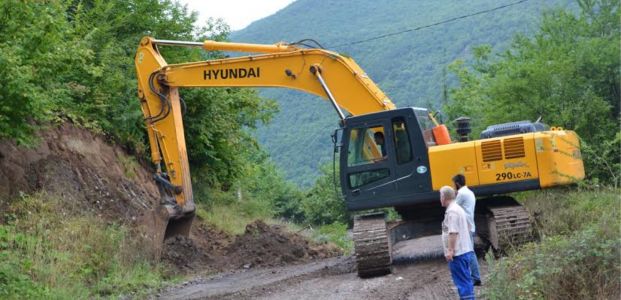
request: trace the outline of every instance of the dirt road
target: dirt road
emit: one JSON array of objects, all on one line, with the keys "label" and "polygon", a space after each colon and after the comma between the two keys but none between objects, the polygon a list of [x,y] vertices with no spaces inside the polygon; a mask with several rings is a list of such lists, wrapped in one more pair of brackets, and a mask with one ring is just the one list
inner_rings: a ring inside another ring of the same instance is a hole
[{"label": "dirt road", "polygon": [[[392,274],[382,277],[367,279],[361,279],[356,275],[353,257],[339,257],[315,261],[307,264],[275,268],[259,269],[253,269],[219,274],[208,278],[199,278],[168,289],[158,294],[158,298],[163,299],[348,299],[457,299],[446,263],[441,258],[420,262],[395,265]],[[486,267],[482,266],[482,272]]]}]

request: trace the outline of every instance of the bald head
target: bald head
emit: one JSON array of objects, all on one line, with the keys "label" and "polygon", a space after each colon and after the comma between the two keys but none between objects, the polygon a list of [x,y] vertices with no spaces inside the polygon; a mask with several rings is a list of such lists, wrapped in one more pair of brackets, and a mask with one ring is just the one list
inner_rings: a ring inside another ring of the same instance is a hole
[{"label": "bald head", "polygon": [[445,207],[449,205],[451,201],[455,200],[455,192],[453,188],[449,186],[444,186],[440,188],[440,200],[443,207]]}]

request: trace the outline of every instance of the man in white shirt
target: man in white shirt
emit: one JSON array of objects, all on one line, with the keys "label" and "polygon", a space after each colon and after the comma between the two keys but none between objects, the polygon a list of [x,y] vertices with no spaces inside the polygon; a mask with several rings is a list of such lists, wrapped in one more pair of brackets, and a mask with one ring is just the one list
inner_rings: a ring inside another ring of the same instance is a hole
[{"label": "man in white shirt", "polygon": [[444,219],[442,223],[442,237],[445,257],[448,262],[454,284],[456,285],[460,299],[475,299],[474,294],[473,282],[471,278],[470,261],[474,255],[466,213],[455,201],[455,192],[450,186],[443,186],[440,190],[440,199],[442,206],[446,208]]},{"label": "man in white shirt", "polygon": [[[458,174],[451,178],[457,190],[457,195],[455,201],[458,204],[463,208],[467,216],[468,223],[470,227],[470,235],[473,249],[474,249],[475,225],[474,219],[476,200],[474,193],[466,186],[465,175]],[[474,254],[470,262],[471,276],[475,286],[481,286],[481,281],[477,257]]]}]

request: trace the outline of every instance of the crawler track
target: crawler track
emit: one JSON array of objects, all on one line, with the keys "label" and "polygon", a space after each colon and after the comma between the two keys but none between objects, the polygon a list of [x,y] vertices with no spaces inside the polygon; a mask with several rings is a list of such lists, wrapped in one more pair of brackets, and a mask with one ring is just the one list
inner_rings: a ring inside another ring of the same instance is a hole
[{"label": "crawler track", "polygon": [[514,206],[494,207],[488,208],[492,215],[490,219],[490,241],[496,250],[504,250],[511,246],[521,244],[530,241],[532,238],[532,231],[530,215],[526,208],[516,203]]},{"label": "crawler track", "polygon": [[477,223],[477,231],[483,238],[489,242],[495,251],[503,251],[510,247],[518,245],[533,240],[533,233],[530,215],[527,209],[514,199],[508,196],[499,196],[481,200],[481,206],[477,213],[476,221]]},{"label": "crawler track", "polygon": [[390,241],[387,228],[384,214],[373,214],[375,215],[357,216],[354,220],[353,237],[356,255],[357,270],[360,277],[368,277],[384,275],[391,272],[391,266],[392,262]]}]

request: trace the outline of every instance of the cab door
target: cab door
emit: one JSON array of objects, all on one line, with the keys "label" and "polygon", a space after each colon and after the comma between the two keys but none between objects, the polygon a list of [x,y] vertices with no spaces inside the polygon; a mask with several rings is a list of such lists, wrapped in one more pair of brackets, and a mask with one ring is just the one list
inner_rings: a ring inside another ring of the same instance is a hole
[{"label": "cab door", "polygon": [[349,210],[357,210],[396,206],[406,206],[437,199],[437,195],[432,191],[428,155],[428,151],[417,116],[412,108],[405,108],[348,118],[344,127],[340,158],[341,184],[346,203]]},{"label": "cab door", "polygon": [[341,167],[341,182],[347,202],[363,203],[375,200],[380,196],[394,192],[395,188],[391,178],[394,174],[394,149],[390,144],[393,139],[389,121],[385,119],[376,119],[349,125],[344,131],[343,139],[344,143],[341,153],[340,161]]}]

